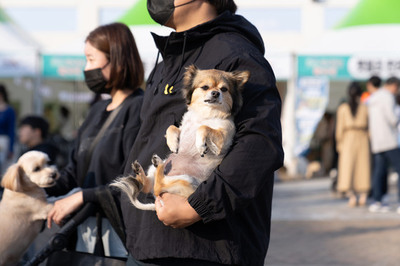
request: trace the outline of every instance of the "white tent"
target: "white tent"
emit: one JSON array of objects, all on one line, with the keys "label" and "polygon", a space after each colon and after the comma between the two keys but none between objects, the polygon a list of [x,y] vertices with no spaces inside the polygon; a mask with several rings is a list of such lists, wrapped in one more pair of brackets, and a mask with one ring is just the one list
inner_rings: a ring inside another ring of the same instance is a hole
[{"label": "white tent", "polygon": [[39,93],[40,81],[40,46],[25,32],[14,23],[0,7],[0,34],[1,38],[0,47],[0,78],[14,78],[27,77],[32,78],[30,85],[24,85],[27,91],[32,90],[29,94],[33,98],[26,97],[26,93],[24,96],[18,96],[22,102],[21,106],[25,109],[23,112],[28,112],[41,113],[42,109],[41,94]]},{"label": "white tent", "polygon": [[400,54],[399,43],[400,45],[400,24],[380,24],[376,25],[368,25],[346,28],[335,30],[331,30],[307,47],[303,49],[300,53],[309,54],[326,54],[326,55],[370,53],[375,54],[389,53]]},{"label": "white tent", "polygon": [[35,76],[38,70],[39,45],[29,37],[27,33],[20,28],[0,9],[0,34],[1,38],[0,47],[0,77],[30,76]]}]

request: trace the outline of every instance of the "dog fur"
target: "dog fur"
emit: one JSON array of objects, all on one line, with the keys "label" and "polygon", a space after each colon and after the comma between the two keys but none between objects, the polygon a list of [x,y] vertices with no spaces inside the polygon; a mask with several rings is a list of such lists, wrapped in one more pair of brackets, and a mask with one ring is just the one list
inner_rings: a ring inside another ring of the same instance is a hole
[{"label": "dog fur", "polygon": [[55,180],[59,177],[56,168],[46,165],[49,160],[47,154],[37,151],[29,151],[20,157],[19,160],[8,168],[1,182],[1,186],[5,187],[2,199],[0,203],[0,265],[16,265],[30,244],[39,233],[47,216],[48,211],[51,209],[52,205],[47,203],[46,194],[43,188],[55,185]]},{"label": "dog fur", "polygon": [[188,104],[188,111],[184,114],[179,128],[173,125],[169,126],[166,132],[166,142],[172,153],[164,160],[156,155],[152,156],[152,164],[149,168],[146,175],[141,165],[136,160],[132,165],[136,178],[132,176],[119,178],[110,185],[120,189],[127,194],[132,204],[139,209],[148,210],[155,210],[155,204],[143,204],[137,198],[140,191],[147,193],[153,192],[156,197],[165,192],[176,194],[186,197],[191,195],[200,183],[206,180],[220,163],[230,148],[235,132],[234,117],[239,111],[242,105],[242,99],[241,92],[250,75],[249,71],[241,71],[227,72],[215,69],[201,70],[192,65],[187,68],[184,76],[182,93]]}]

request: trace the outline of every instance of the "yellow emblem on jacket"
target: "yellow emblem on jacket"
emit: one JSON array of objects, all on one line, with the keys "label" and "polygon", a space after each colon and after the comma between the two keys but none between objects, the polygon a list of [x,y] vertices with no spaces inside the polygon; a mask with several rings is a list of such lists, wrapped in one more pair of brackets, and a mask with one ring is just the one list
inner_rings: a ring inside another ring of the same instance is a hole
[{"label": "yellow emblem on jacket", "polygon": [[166,84],[164,91],[165,96],[166,95],[172,93],[173,87],[174,86],[169,86],[169,84]]}]

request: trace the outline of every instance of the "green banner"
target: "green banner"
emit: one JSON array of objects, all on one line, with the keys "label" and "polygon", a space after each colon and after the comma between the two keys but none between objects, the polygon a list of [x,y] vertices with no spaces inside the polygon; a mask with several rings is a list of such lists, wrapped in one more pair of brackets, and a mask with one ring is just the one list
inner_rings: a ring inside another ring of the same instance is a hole
[{"label": "green banner", "polygon": [[146,25],[158,25],[150,16],[150,15],[147,9],[147,0],[140,0],[132,6],[118,21],[123,23],[129,26]]},{"label": "green banner", "polygon": [[83,72],[86,62],[85,56],[73,55],[42,55],[42,76],[46,78],[62,79],[71,80],[84,80]]},{"label": "green banner", "polygon": [[400,24],[400,0],[360,0],[358,4],[349,12],[343,20],[339,22],[336,28],[345,28],[349,27],[365,25],[384,24]]}]

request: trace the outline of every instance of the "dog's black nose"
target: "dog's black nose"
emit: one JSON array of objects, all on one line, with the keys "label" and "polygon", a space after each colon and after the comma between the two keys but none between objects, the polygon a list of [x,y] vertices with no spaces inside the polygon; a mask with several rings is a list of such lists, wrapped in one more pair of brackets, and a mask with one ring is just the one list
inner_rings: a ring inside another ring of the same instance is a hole
[{"label": "dog's black nose", "polygon": [[212,90],[211,95],[213,98],[218,98],[220,94],[218,91],[213,91]]}]

